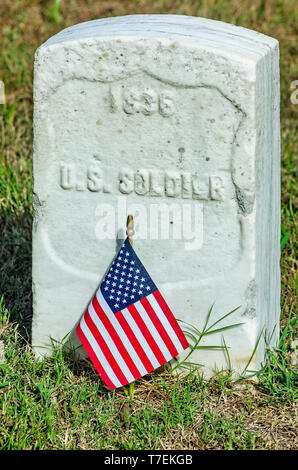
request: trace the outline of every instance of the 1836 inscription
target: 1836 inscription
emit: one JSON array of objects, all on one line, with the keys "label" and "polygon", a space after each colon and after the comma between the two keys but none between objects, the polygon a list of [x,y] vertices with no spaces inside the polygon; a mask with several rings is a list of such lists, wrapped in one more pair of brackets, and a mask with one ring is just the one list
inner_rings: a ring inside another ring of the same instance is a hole
[{"label": "1836 inscription", "polygon": [[119,84],[110,86],[109,101],[110,99],[110,109],[112,112],[123,111],[127,114],[132,114],[141,113],[148,116],[158,113],[164,117],[170,117],[175,111],[174,94],[170,91],[166,90],[158,92],[150,88],[143,89],[135,88],[125,88]]}]

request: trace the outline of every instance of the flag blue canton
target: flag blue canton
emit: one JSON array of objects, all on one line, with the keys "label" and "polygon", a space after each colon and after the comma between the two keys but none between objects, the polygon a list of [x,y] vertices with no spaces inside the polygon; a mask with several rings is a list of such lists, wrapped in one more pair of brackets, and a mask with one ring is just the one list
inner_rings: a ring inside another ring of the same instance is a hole
[{"label": "flag blue canton", "polygon": [[100,287],[103,296],[113,312],[115,313],[126,308],[131,305],[158,289],[134,251],[127,237],[117,256],[111,266]]}]

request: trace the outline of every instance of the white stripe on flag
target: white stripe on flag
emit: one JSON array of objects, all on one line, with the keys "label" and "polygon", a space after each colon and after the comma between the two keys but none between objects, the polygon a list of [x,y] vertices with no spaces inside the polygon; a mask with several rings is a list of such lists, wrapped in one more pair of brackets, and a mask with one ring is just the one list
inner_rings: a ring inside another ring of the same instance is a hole
[{"label": "white stripe on flag", "polygon": [[140,314],[143,320],[147,327],[157,344],[165,358],[168,362],[172,358],[172,356],[163,340],[155,326],[147,313],[145,309],[140,301],[137,301],[134,305]]},{"label": "white stripe on flag", "polygon": [[96,295],[98,301],[104,312],[112,324],[115,330],[118,334],[132,360],[142,376],[148,373],[138,355],[122,327],[112,311],[108,305],[99,289]]},{"label": "white stripe on flag", "polygon": [[135,380],[119,351],[110,335],[102,322],[95,311],[91,302],[88,308],[88,310],[91,318],[99,332],[102,336],[111,352],[117,363],[121,369],[126,378],[129,383]]},{"label": "white stripe on flag", "polygon": [[179,338],[177,337],[176,333],[169,322],[166,316],[161,308],[159,304],[156,300],[153,294],[149,294],[147,298],[156,314],[166,330],[169,336],[176,348],[178,353],[182,352],[184,349],[180,342]]},{"label": "white stripe on flag", "polygon": [[114,372],[110,366],[109,363],[103,353],[92,333],[89,329],[85,321],[84,315],[80,321],[80,325],[82,330],[92,349],[96,355],[103,368],[107,374],[110,379],[116,387],[121,387],[122,385],[116,376]]},{"label": "white stripe on flag", "polygon": [[125,308],[122,312],[124,316],[135,335],[142,347],[148,358],[154,367],[156,368],[160,366],[160,364],[157,359],[152,350],[148,344],[147,341],[140,330],[137,324],[133,318],[131,314],[127,308]]}]

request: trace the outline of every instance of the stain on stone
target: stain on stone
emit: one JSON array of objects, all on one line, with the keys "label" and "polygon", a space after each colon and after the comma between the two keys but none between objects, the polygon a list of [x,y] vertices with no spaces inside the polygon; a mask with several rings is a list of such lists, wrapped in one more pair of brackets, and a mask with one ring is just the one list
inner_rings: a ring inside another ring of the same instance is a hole
[{"label": "stain on stone", "polygon": [[251,213],[253,209],[255,196],[254,192],[247,191],[242,189],[234,183],[236,196],[237,203],[240,210],[243,215],[247,215]]},{"label": "stain on stone", "polygon": [[256,316],[256,305],[257,291],[257,287],[255,279],[252,279],[249,283],[245,293],[246,306],[245,310],[242,315],[251,319],[255,318]]},{"label": "stain on stone", "polygon": [[179,154],[179,158],[178,165],[180,168],[183,168],[183,154],[185,153],[185,149],[184,147],[180,147],[178,150]]},{"label": "stain on stone", "polygon": [[38,224],[42,219],[44,215],[45,201],[41,201],[38,196],[34,191],[33,193],[33,210],[34,214],[33,221],[33,231],[35,232],[37,228]]}]

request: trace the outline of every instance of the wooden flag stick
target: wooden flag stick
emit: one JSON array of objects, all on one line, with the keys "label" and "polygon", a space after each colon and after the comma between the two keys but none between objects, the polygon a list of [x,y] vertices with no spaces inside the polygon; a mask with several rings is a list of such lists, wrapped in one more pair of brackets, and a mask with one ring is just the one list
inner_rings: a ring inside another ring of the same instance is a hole
[{"label": "wooden flag stick", "polygon": [[133,217],[132,215],[128,215],[127,220],[127,226],[126,233],[128,237],[129,241],[131,245],[132,247],[133,245],[133,240],[132,238],[135,232],[134,231],[134,222]]}]

